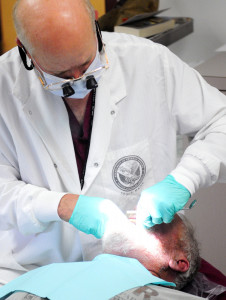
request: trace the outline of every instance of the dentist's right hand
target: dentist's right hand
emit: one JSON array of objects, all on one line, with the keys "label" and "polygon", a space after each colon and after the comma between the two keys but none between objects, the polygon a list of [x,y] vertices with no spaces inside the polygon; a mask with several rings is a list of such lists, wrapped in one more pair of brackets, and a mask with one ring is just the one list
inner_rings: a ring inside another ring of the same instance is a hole
[{"label": "dentist's right hand", "polygon": [[102,198],[96,197],[92,197],[81,195],[67,194],[62,197],[58,207],[58,214],[61,219],[67,221],[79,230],[87,234],[91,234],[98,238],[102,238],[105,232],[107,224],[109,221],[118,223],[118,219],[126,218],[120,209],[110,200]]}]

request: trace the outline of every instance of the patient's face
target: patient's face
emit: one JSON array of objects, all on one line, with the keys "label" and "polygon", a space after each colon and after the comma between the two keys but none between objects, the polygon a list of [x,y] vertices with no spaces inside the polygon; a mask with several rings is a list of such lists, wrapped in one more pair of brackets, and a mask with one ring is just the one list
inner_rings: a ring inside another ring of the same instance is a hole
[{"label": "patient's face", "polygon": [[168,224],[163,223],[153,227],[149,230],[139,229],[133,224],[129,224],[111,235],[106,239],[104,247],[104,252],[122,256],[132,257],[138,260],[154,275],[168,281],[174,281],[176,274],[169,266],[169,261],[173,258],[177,257],[180,250],[180,242],[183,236],[184,230],[183,222],[177,214],[173,221]]},{"label": "patient's face", "polygon": [[149,259],[143,261],[144,254],[145,252],[143,248],[143,251],[141,246],[137,254],[141,258],[137,258],[152,274],[165,280],[170,281],[174,281],[176,274],[174,270],[169,267],[169,261],[172,259],[177,259],[181,257],[182,241],[185,229],[183,222],[177,214],[174,219],[171,223],[167,224],[163,223],[155,226],[148,230],[149,236],[150,241],[148,246],[149,254]]}]

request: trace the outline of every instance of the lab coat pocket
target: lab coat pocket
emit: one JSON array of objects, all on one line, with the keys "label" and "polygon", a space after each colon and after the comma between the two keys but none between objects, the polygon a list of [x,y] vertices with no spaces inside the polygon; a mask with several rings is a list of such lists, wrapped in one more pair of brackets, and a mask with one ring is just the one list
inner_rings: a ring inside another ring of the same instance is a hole
[{"label": "lab coat pocket", "polygon": [[152,157],[150,142],[147,138],[131,145],[123,145],[120,148],[108,151],[104,163],[103,167],[100,173],[101,177],[96,183],[103,190],[106,197],[112,200],[123,209],[128,205],[122,203],[130,203],[134,206],[136,203],[142,190],[147,187],[153,184]]}]

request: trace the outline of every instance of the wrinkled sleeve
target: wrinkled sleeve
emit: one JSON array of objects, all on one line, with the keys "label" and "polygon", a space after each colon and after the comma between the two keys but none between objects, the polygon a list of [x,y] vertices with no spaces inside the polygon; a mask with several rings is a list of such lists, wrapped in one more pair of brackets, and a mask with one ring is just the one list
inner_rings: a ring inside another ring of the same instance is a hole
[{"label": "wrinkled sleeve", "polygon": [[58,204],[61,198],[65,193],[54,192],[44,188],[25,183],[20,179],[19,166],[16,157],[16,151],[10,133],[4,123],[3,119],[0,116],[0,125],[1,129],[0,140],[0,216],[0,228],[4,230],[9,230],[16,226],[20,232],[25,235],[41,232],[46,229],[50,222],[59,221],[60,219],[57,213]]},{"label": "wrinkled sleeve", "polygon": [[226,182],[226,97],[215,88],[209,85],[198,72],[193,69],[183,62],[171,52],[165,49],[163,64],[165,75],[165,92],[169,107],[170,113],[173,119],[177,133],[189,136],[192,140],[190,144],[185,151],[179,163],[171,173],[178,182],[182,184],[193,194],[201,187],[209,186],[217,182]]}]

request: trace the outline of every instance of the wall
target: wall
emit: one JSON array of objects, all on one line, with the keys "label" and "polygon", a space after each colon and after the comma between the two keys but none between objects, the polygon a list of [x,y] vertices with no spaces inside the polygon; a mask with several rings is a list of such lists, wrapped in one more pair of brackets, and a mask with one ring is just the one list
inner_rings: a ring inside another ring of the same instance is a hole
[{"label": "wall", "polygon": [[[226,8],[226,0],[221,0],[160,0],[160,9],[171,7],[164,15],[175,16],[185,16],[194,18],[194,33],[169,46],[171,50],[190,65],[195,66],[205,60],[214,55],[214,50],[226,43],[226,20],[225,16]],[[194,225],[196,229],[197,235],[201,245],[201,253],[204,258],[215,266],[226,275],[226,236],[225,232],[226,226],[226,184],[215,184],[214,186],[200,190],[195,196],[199,203],[191,211],[187,212],[187,215]],[[183,144],[187,144],[186,139]]]},{"label": "wall", "polygon": [[170,46],[169,48],[180,57],[191,65],[194,66],[200,63],[213,55],[215,49],[226,43],[226,20],[225,16],[226,10],[226,1],[224,0],[184,0],[160,0],[160,4],[159,9],[170,8],[168,11],[164,12],[164,15],[175,16],[186,16],[194,18],[194,33],[191,34]]},{"label": "wall", "polygon": [[96,9],[98,13],[98,17],[99,17],[105,13],[105,1],[103,0],[90,0],[90,1],[95,9]]},{"label": "wall", "polygon": [[2,51],[3,53],[9,50],[16,45],[16,36],[13,24],[12,17],[12,9],[15,2],[15,0],[2,0],[0,1],[1,15],[1,20],[2,40]]}]

